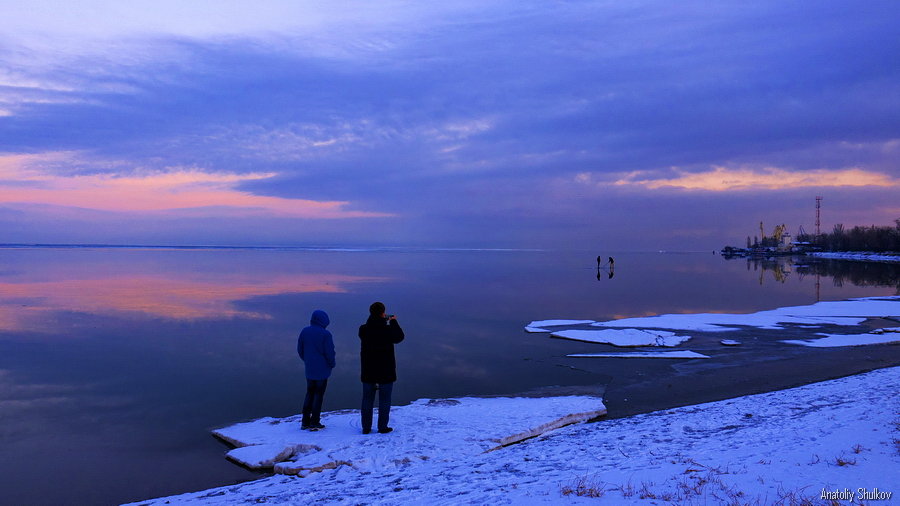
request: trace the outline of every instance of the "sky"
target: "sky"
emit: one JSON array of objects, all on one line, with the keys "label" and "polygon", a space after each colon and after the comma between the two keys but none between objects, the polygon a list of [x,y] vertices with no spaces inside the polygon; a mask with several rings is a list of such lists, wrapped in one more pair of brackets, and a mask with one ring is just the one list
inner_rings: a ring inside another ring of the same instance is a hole
[{"label": "sky", "polygon": [[822,226],[892,225],[900,215],[900,5],[893,1],[754,2],[658,1],[295,1],[4,1],[0,2],[0,243],[75,243],[194,245],[328,245],[703,251],[737,244],[783,223],[789,232],[815,229],[815,196],[822,196]]}]

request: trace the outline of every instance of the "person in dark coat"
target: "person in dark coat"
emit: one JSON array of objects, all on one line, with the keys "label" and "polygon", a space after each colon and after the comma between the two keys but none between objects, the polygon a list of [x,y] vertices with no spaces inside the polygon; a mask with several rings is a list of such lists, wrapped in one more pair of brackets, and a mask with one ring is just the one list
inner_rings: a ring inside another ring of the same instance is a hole
[{"label": "person in dark coat", "polygon": [[328,379],[335,365],[335,349],[332,335],[326,328],[330,322],[328,314],[321,310],[317,310],[312,313],[310,324],[301,331],[298,339],[297,350],[300,357],[304,362],[307,382],[307,390],[302,412],[301,428],[305,430],[317,430],[326,428],[320,422],[320,416]]},{"label": "person in dark coat", "polygon": [[380,302],[374,302],[369,309],[370,314],[366,323],[359,328],[361,368],[361,380],[363,384],[362,415],[362,434],[370,434],[372,426],[375,395],[377,390],[379,400],[377,429],[379,433],[387,433],[393,430],[388,424],[393,384],[396,380],[396,362],[394,352],[394,345],[403,341],[405,336],[394,315],[386,316],[385,305]]}]

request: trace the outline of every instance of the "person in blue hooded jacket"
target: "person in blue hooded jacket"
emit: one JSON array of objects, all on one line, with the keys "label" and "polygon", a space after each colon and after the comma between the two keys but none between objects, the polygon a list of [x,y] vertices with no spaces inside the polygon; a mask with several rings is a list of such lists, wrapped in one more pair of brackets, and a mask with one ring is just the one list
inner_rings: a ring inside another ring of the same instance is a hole
[{"label": "person in blue hooded jacket", "polygon": [[305,374],[307,381],[307,390],[302,412],[301,428],[305,430],[317,430],[326,428],[320,422],[320,416],[328,379],[335,364],[335,350],[332,335],[326,328],[330,322],[328,314],[321,310],[315,310],[312,314],[310,324],[301,331],[298,338],[297,351],[305,366]]}]

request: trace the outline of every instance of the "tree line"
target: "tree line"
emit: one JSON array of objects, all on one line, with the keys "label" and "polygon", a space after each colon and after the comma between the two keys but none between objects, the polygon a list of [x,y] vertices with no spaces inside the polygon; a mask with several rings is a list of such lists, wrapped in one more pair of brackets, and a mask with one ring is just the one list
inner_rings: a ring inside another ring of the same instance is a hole
[{"label": "tree line", "polygon": [[826,251],[860,251],[883,252],[900,252],[900,219],[895,219],[895,226],[856,226],[846,231],[842,223],[834,225],[832,232],[819,235],[809,234],[800,235],[796,240],[807,242]]}]

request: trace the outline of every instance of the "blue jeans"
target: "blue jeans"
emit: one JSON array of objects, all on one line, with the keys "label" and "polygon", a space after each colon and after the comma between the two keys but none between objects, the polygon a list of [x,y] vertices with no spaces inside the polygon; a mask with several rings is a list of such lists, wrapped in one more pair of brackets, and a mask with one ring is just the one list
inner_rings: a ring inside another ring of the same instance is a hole
[{"label": "blue jeans", "polygon": [[372,426],[375,395],[376,389],[379,393],[378,418],[377,430],[382,430],[388,427],[392,391],[393,383],[385,383],[381,384],[371,383],[363,383],[363,394],[361,416],[362,414],[362,429],[365,431],[370,431]]},{"label": "blue jeans", "polygon": [[307,390],[302,411],[302,425],[305,426],[320,424],[320,416],[325,392],[327,385],[327,379],[323,380],[317,380],[307,379]]}]

